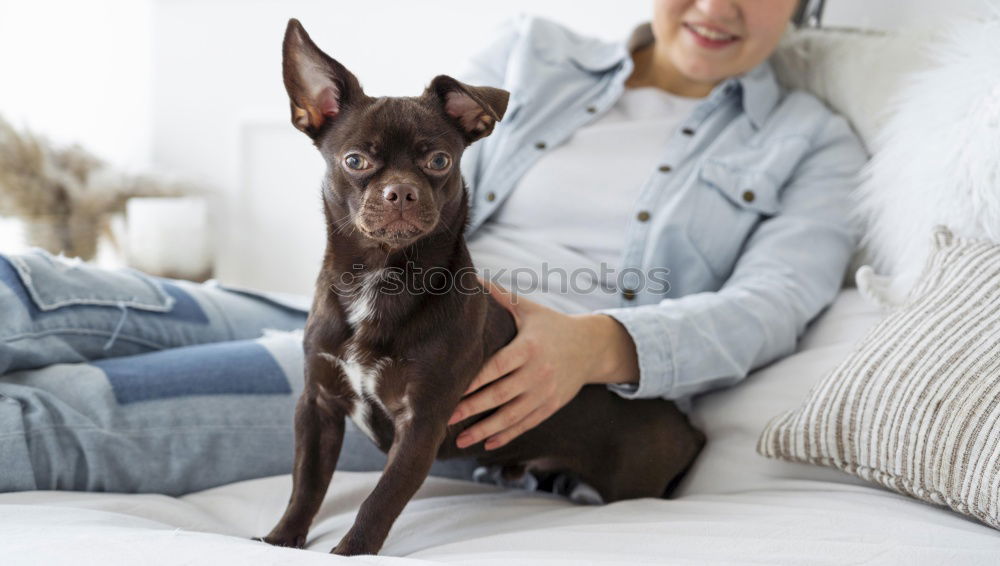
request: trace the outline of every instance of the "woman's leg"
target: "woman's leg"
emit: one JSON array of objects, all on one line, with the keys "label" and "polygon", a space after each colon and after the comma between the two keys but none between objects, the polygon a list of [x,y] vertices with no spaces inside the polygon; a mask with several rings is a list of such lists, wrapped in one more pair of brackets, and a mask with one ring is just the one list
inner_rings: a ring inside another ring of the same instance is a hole
[{"label": "woman's leg", "polygon": [[32,489],[161,493],[177,495],[240,480],[285,473],[290,469],[292,446],[291,416],[295,398],[301,389],[301,340],[297,334],[290,333],[253,340],[240,340],[194,345],[82,363],[56,364],[37,369],[14,372],[0,377],[0,492]]},{"label": "woman's leg", "polygon": [[[39,369],[19,371],[0,377],[0,492],[37,489],[160,493],[178,495],[246,479],[290,473],[294,446],[293,414],[303,383],[303,357],[299,333],[281,333],[258,339],[202,344],[84,363],[56,364]],[[353,471],[380,471],[386,458],[352,423],[348,423],[338,469]],[[432,473],[454,478],[471,479],[472,461],[438,462]]]},{"label": "woman's leg", "polygon": [[283,306],[259,296],[229,291],[212,284],[199,284],[155,277],[133,270],[108,270],[59,258],[38,249],[25,254],[0,256],[0,375],[12,371],[42,367],[55,363],[81,362],[204,343],[257,338],[268,328],[291,330],[304,327],[308,309]]},{"label": "woman's leg", "polygon": [[[163,493],[177,495],[241,480],[290,472],[293,452],[293,413],[303,380],[301,337],[292,333],[258,338],[266,328],[293,330],[305,325],[306,309],[283,306],[260,296],[181,281],[156,278],[136,272],[118,272],[79,265],[42,253],[0,257],[0,373],[8,373],[0,378],[0,491],[43,489]],[[338,469],[354,471],[378,471],[384,466],[385,456],[349,422]],[[470,461],[437,462],[431,474],[469,480],[474,464]]]},{"label": "woman's leg", "polygon": [[[251,478],[290,472],[293,447],[292,415],[303,381],[301,337],[292,334],[260,338],[265,329],[292,330],[303,328],[308,310],[277,303],[259,295],[228,290],[215,285],[159,278],[131,270],[112,271],[74,262],[38,250],[27,254],[0,256],[0,375],[0,418],[0,490],[53,489],[180,494]],[[385,456],[349,421],[338,470],[375,471],[384,468]],[[475,464],[468,459],[434,463],[431,474],[470,480]]]}]

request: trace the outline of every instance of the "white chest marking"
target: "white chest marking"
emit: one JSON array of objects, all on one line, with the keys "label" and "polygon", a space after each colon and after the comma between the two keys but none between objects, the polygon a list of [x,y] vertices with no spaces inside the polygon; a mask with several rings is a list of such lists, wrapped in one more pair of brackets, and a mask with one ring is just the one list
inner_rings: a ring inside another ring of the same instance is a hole
[{"label": "white chest marking", "polygon": [[374,404],[387,413],[386,409],[376,394],[377,381],[385,367],[391,362],[391,358],[379,358],[374,364],[367,366],[361,364],[349,345],[345,360],[326,352],[319,353],[321,357],[339,365],[358,399],[351,408],[351,418],[362,432],[363,432],[375,443],[376,439],[369,423],[370,405]]},{"label": "white chest marking", "polygon": [[363,323],[373,319],[375,314],[375,300],[379,290],[379,283],[382,281],[384,269],[378,269],[365,274],[351,302],[348,306],[348,322],[352,327],[356,327]]}]

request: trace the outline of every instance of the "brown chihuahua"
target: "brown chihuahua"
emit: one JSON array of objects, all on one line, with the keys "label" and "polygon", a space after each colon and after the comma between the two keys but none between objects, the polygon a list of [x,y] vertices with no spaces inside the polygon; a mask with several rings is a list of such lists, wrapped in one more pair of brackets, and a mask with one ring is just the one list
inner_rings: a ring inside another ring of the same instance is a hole
[{"label": "brown chihuahua", "polygon": [[[380,550],[393,523],[425,479],[435,458],[473,457],[485,465],[499,465],[512,475],[530,470],[567,472],[594,487],[606,503],[627,498],[664,496],[699,453],[705,438],[669,400],[626,400],[602,386],[588,386],[553,416],[499,449],[486,451],[482,442],[461,450],[454,445],[457,435],[488,412],[448,427],[447,421],[485,360],[516,335],[513,316],[488,295],[476,275],[464,238],[469,204],[458,163],[466,146],[490,134],[507,109],[508,92],[496,88],[466,85],[448,76],[437,76],[419,97],[368,97],[353,74],[315,45],[297,20],[289,21],[283,47],[284,80],[291,102],[292,123],[311,138],[328,164],[321,192],[328,234],[326,250],[304,336],[305,386],[296,408],[293,487],[287,511],[264,541],[277,545],[302,548],[337,464],[348,416],[389,456],[376,488],[360,507],[355,523],[332,552],[343,555],[374,554]],[[435,272],[435,290],[424,288],[419,275]]]}]

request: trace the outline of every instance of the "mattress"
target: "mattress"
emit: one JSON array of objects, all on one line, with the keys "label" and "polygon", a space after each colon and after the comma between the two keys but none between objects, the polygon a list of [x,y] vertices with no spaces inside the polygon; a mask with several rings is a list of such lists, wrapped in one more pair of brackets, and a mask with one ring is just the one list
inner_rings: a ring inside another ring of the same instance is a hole
[{"label": "mattress", "polygon": [[1000,533],[962,516],[870,485],[835,470],[765,459],[754,452],[758,434],[770,417],[799,404],[811,387],[838,363],[881,315],[853,289],[844,289],[835,302],[808,329],[795,354],[753,373],[743,384],[695,399],[692,418],[710,440],[673,500],[640,499],[601,506],[578,505],[552,495],[430,477],[400,516],[379,556],[347,558],[327,555],[352,523],[357,508],[376,483],[379,473],[337,472],[304,550],[277,548],[250,539],[267,533],[284,511],[292,479],[286,475],[243,481],[179,497],[157,495],[39,491],[0,494],[0,565],[163,564],[337,564],[346,562],[380,564],[524,564],[567,565],[590,564],[995,564],[1000,553]]}]

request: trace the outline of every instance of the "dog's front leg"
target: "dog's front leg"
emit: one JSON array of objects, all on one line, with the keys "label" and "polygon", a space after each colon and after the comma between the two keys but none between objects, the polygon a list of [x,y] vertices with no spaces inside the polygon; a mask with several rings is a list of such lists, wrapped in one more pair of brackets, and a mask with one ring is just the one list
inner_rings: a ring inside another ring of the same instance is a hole
[{"label": "dog's front leg", "polygon": [[[293,488],[286,511],[278,523],[263,540],[273,545],[300,548],[304,547],[308,530],[325,496],[339,457],[345,431],[346,414],[340,405],[328,399],[321,399],[316,389],[307,385],[296,406],[294,427],[295,433],[295,452],[293,472]],[[310,357],[307,366],[308,373],[331,371],[330,364],[322,359]]]},{"label": "dog's front leg", "polygon": [[438,419],[409,419],[397,426],[393,443],[389,451],[387,463],[382,476],[373,491],[361,506],[352,527],[332,552],[341,555],[376,554],[381,548],[396,518],[427,477],[446,432],[446,415]]}]

